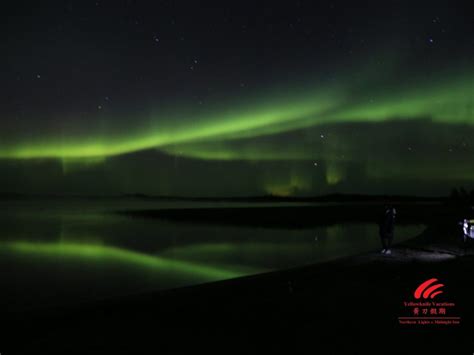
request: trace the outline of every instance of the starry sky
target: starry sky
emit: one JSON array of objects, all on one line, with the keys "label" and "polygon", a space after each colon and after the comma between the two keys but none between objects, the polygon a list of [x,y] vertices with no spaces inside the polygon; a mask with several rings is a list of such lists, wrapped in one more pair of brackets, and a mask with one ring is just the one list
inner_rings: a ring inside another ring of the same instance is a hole
[{"label": "starry sky", "polygon": [[225,1],[25,1],[19,1],[3,6],[0,25],[2,95],[0,101],[0,193],[103,195],[131,193],[189,196],[249,196],[253,195],[304,196],[334,193],[445,195],[454,187],[474,188],[474,6],[468,1]]}]

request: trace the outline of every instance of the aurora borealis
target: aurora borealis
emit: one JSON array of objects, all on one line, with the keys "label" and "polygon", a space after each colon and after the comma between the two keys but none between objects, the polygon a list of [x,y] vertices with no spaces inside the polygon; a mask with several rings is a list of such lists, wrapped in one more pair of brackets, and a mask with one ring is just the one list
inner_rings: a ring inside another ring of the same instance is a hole
[{"label": "aurora borealis", "polygon": [[[47,353],[158,353],[162,354],[247,352],[292,354],[307,347],[310,352],[363,353],[388,349],[399,352],[450,351],[462,345],[472,352],[472,308],[465,307],[474,297],[467,275],[473,273],[472,244],[462,227],[474,217],[474,1],[464,0],[41,0],[3,1],[0,13],[0,262],[0,317],[6,326],[0,337],[0,355]],[[460,307],[407,308],[418,285],[434,277],[447,288],[439,300]]]},{"label": "aurora borealis", "polygon": [[135,193],[190,196],[308,195],[332,192],[447,194],[453,186],[473,187],[474,79],[472,30],[469,26],[463,6],[398,4],[373,5],[368,15],[363,8],[341,2],[318,5],[303,1],[279,5],[242,3],[209,8],[195,4],[149,4],[145,2],[70,2],[26,9],[12,6],[3,25],[6,49],[4,83],[8,89],[2,100],[0,142],[1,192],[72,194],[112,194]]},{"label": "aurora borealis", "polygon": [[[93,132],[88,132],[85,137],[76,138],[71,135],[34,138],[32,141],[5,143],[0,152],[1,158],[28,159],[42,158],[75,159],[101,158],[155,148],[159,150],[170,151],[167,147],[174,146],[173,151],[179,152],[181,145],[197,142],[234,141],[244,138],[266,137],[309,127],[316,127],[322,124],[356,122],[383,122],[393,119],[416,119],[422,117],[428,117],[436,121],[447,123],[472,123],[471,107],[474,94],[474,75],[467,74],[467,78],[442,84],[434,88],[426,84],[415,90],[403,89],[375,99],[368,99],[378,95],[375,91],[366,93],[365,97],[353,102],[348,92],[322,94],[320,99],[318,93],[308,94],[305,100],[295,97],[283,102],[270,96],[267,100],[272,103],[266,107],[241,105],[237,102],[231,104],[237,107],[246,107],[230,114],[223,110],[199,115],[192,112],[173,114],[175,122],[192,122],[192,125],[168,123],[166,115],[151,116],[147,129],[140,127],[146,119],[139,116],[135,118],[138,134],[124,132],[113,135],[113,127],[108,137],[107,132],[95,137]],[[266,159],[257,153],[253,159]],[[199,148],[194,154],[199,155]]]}]

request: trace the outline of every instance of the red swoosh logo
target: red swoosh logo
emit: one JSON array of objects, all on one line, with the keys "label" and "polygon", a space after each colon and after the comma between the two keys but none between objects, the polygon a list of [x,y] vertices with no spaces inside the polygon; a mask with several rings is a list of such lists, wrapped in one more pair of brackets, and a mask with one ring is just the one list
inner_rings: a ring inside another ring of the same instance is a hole
[{"label": "red swoosh logo", "polygon": [[437,284],[433,285],[434,283],[438,281],[438,279],[434,278],[432,278],[428,280],[419,285],[417,289],[415,290],[414,295],[415,298],[418,299],[422,297],[426,299],[427,298],[431,296],[431,298],[433,298],[439,294],[443,292],[444,291],[439,290],[437,290],[445,285],[441,284]]}]

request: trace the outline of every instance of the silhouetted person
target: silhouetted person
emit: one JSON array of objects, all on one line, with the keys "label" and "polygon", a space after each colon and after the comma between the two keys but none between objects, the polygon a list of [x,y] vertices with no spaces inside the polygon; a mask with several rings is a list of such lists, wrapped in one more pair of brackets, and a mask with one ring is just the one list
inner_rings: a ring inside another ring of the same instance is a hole
[{"label": "silhouetted person", "polygon": [[474,238],[474,236],[471,225],[473,221],[471,220],[465,219],[460,223],[462,224],[463,232],[463,238],[464,242],[467,242],[469,239]]},{"label": "silhouetted person", "polygon": [[392,206],[386,206],[384,214],[380,221],[379,228],[379,232],[383,248],[381,252],[384,254],[391,254],[391,247],[394,236],[394,228],[396,212],[395,208]]}]

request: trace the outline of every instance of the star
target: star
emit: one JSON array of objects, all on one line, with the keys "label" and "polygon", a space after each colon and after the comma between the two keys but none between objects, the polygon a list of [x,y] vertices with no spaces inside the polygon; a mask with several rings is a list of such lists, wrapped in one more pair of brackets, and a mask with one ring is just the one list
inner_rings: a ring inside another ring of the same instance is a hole
[{"label": "star", "polygon": [[38,73],[36,76],[37,79],[40,79],[41,77],[40,73],[39,75]]}]

